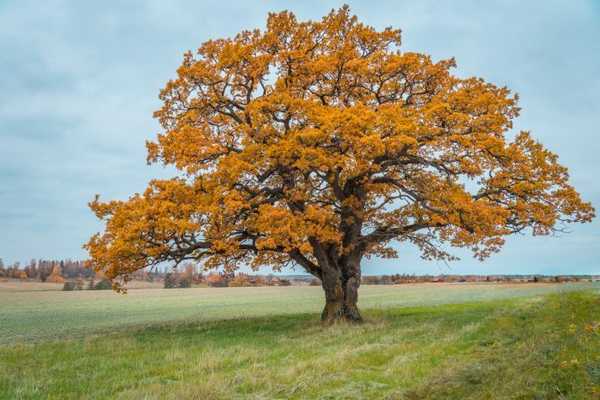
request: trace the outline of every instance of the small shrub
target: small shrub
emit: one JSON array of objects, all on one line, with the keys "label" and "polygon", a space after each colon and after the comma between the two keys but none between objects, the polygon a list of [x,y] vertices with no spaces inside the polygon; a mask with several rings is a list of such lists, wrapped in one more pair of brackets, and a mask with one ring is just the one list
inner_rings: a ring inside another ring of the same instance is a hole
[{"label": "small shrub", "polygon": [[112,283],[110,280],[106,279],[103,279],[97,283],[93,286],[93,290],[108,290],[112,289]]},{"label": "small shrub", "polygon": [[192,278],[190,277],[185,277],[181,279],[180,278],[178,285],[179,288],[190,288],[192,283]]},{"label": "small shrub", "polygon": [[214,274],[209,274],[206,279],[206,281],[209,287],[227,287],[229,282],[228,281],[223,275],[216,273],[212,273]]},{"label": "small shrub", "polygon": [[246,274],[241,274],[236,275],[229,283],[230,288],[231,287],[240,287],[251,286],[251,284]]},{"label": "small shrub", "polygon": [[164,284],[164,288],[175,288],[178,286],[177,282],[177,278],[175,274],[170,272],[165,274]]},{"label": "small shrub", "polygon": [[167,289],[174,288],[191,288],[193,279],[191,274],[181,274],[176,271],[174,272],[169,272],[165,274],[164,285],[163,287]]},{"label": "small shrub", "polygon": [[62,291],[72,291],[78,289],[77,287],[77,283],[73,281],[65,281],[63,287]]}]

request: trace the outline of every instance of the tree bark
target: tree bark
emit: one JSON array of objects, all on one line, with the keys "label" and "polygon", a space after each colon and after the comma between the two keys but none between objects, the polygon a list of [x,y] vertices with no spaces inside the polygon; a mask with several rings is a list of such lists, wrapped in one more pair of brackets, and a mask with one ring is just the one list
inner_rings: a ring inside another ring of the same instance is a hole
[{"label": "tree bark", "polygon": [[358,289],[360,285],[360,268],[346,265],[338,269],[333,269],[322,275],[322,285],[325,292],[325,305],[321,317],[322,323],[329,324],[344,321],[356,323],[363,322],[357,305],[358,299]]}]

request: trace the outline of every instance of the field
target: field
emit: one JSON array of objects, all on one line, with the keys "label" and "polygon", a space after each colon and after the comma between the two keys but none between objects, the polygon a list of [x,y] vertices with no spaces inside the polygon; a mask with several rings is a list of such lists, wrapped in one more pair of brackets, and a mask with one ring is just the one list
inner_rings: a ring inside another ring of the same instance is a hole
[{"label": "field", "polygon": [[137,289],[124,296],[107,291],[64,292],[0,287],[0,399],[54,398],[235,399],[589,399],[600,398],[600,284],[434,284],[361,287],[360,304],[367,322],[359,326],[322,327],[317,318],[323,301],[320,287],[225,288],[156,290]]}]

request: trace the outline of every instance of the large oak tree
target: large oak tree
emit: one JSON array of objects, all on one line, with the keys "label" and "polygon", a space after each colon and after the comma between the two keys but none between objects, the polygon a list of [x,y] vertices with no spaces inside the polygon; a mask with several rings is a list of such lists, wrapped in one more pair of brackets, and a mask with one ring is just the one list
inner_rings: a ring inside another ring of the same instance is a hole
[{"label": "large oak tree", "polygon": [[453,59],[434,62],[428,55],[400,51],[400,31],[390,28],[380,31],[363,24],[344,7],[317,21],[299,22],[291,12],[270,13],[265,30],[243,31],[231,39],[209,40],[194,53],[187,52],[176,76],[159,94],[164,104],[155,114],[164,129],[155,142],[147,143],[149,161],[175,166],[181,173],[171,180],[153,180],[143,194],[135,194],[126,201],[92,202],[90,207],[106,225],[104,232],[93,236],[86,245],[95,268],[116,282],[126,282],[130,273],[145,267],[191,260],[202,261],[206,268],[222,268],[231,271],[242,265],[271,266],[275,271],[293,263],[321,280],[327,301],[321,318],[328,322],[340,319],[358,321],[357,296],[363,258],[371,256],[396,257],[392,242],[412,242],[426,259],[451,259],[448,247],[470,248],[481,259],[500,249],[506,235],[527,230],[536,235],[546,235],[563,228],[563,223],[591,221],[595,212],[568,183],[567,169],[559,164],[556,156],[525,132],[511,135],[512,121],[519,113],[516,94],[478,78],[458,78],[449,72],[456,65]]}]

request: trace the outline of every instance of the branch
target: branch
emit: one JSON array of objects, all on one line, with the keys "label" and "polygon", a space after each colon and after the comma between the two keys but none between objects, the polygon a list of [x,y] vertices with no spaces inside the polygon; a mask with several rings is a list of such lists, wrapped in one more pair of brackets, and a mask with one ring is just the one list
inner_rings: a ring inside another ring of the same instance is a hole
[{"label": "branch", "polygon": [[413,224],[402,227],[391,228],[389,227],[379,227],[374,231],[367,235],[361,237],[359,240],[363,245],[384,241],[390,240],[396,237],[428,228],[437,228],[445,226],[445,224],[422,224]]},{"label": "branch", "polygon": [[304,267],[306,271],[317,277],[321,280],[321,271],[319,267],[303,255],[297,248],[288,253],[291,258],[297,263],[303,267]]}]

